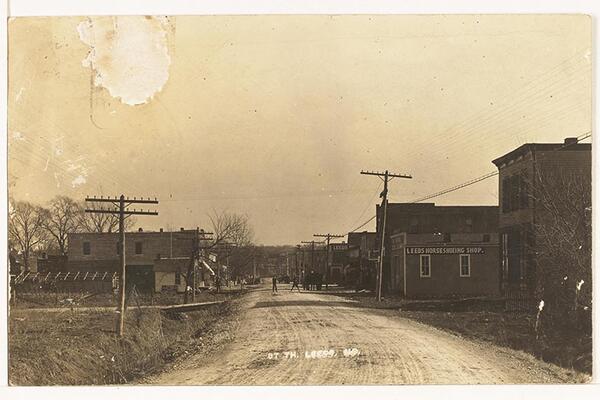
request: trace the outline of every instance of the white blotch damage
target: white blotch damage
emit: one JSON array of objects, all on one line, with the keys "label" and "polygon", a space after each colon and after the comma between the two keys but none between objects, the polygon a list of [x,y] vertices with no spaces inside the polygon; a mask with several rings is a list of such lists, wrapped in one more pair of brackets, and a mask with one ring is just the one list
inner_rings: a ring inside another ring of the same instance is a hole
[{"label": "white blotch damage", "polygon": [[168,79],[171,60],[168,50],[166,27],[168,23],[164,18],[136,16],[122,16],[120,17],[91,17],[79,24],[77,28],[80,39],[91,47],[88,55],[82,62],[83,66],[91,68],[95,73],[94,79],[95,85],[106,88],[113,97],[118,98],[124,103],[130,105],[137,105],[146,103],[157,93],[161,91]]},{"label": "white blotch damage", "polygon": [[21,132],[15,131],[14,131],[12,135],[12,138],[15,140],[20,141],[24,141],[25,139],[25,138]]},{"label": "white blotch damage", "polygon": [[86,183],[86,179],[83,175],[79,174],[75,179],[73,179],[71,183],[73,188],[80,186]]}]

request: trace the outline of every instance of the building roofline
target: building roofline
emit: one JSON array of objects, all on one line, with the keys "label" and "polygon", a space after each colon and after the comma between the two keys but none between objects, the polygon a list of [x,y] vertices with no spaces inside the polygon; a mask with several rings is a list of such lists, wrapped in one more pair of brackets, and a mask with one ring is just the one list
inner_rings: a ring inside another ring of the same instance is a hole
[{"label": "building roofline", "polygon": [[571,144],[559,143],[526,143],[511,151],[491,161],[497,166],[507,160],[515,158],[529,150],[534,151],[553,151],[557,150],[568,151],[591,151],[591,143],[575,143]]},{"label": "building roofline", "polygon": [[[134,234],[138,235],[149,234],[187,234],[196,233],[196,230],[180,230],[176,231],[126,231],[125,234],[127,235]],[[119,232],[68,232],[67,235],[119,235]]]},{"label": "building roofline", "polygon": [[427,207],[432,208],[436,210],[439,209],[457,208],[461,209],[474,208],[498,208],[498,205],[435,205],[435,203],[388,203],[388,207],[407,205],[413,205],[420,204],[429,205],[433,205],[433,207]]}]

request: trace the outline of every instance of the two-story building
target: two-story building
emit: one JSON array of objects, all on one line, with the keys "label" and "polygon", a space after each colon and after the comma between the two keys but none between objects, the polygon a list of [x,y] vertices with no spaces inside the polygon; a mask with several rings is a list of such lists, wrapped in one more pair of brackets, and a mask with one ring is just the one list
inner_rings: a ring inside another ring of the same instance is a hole
[{"label": "two-story building", "polygon": [[377,271],[377,262],[379,254],[377,248],[377,233],[375,232],[361,231],[363,232],[352,232],[348,233],[347,242],[352,248],[358,248],[357,259],[351,258],[351,263],[353,262],[357,264],[359,275],[357,285],[360,287],[374,289],[376,284],[375,280]]},{"label": "two-story building", "polygon": [[574,260],[560,259],[560,252],[555,253],[551,250],[560,250],[561,246],[569,246],[573,248],[573,254],[587,252],[591,255],[591,249],[584,243],[586,238],[577,238],[574,231],[566,236],[555,235],[566,227],[574,228],[579,225],[584,228],[585,212],[591,210],[591,145],[579,143],[577,138],[566,138],[563,143],[531,143],[523,145],[493,161],[499,172],[499,187],[500,205],[499,222],[502,290],[507,295],[511,296],[516,293],[535,298],[541,279],[548,279],[559,283],[569,274],[565,272],[568,265],[574,263]]},{"label": "two-story building", "polygon": [[[127,274],[126,279],[127,285],[135,284],[138,291],[159,291],[164,287],[171,287],[180,292],[186,289],[185,275],[190,265],[190,258],[193,253],[194,239],[197,234],[197,230],[186,230],[181,227],[180,231],[167,232],[162,230],[145,232],[141,229],[137,231],[125,233],[125,256]],[[119,233],[69,233],[68,238],[69,247],[67,269],[71,271],[121,272],[119,237]],[[208,271],[207,278],[211,275]]]}]

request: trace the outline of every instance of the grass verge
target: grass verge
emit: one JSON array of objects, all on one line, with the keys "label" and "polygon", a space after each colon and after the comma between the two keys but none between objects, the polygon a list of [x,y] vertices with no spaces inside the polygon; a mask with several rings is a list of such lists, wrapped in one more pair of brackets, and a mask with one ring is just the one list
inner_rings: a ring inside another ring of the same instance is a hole
[{"label": "grass verge", "polygon": [[378,302],[372,296],[360,295],[347,295],[346,297],[359,301],[364,307],[397,310],[399,316],[417,321],[458,335],[466,338],[486,341],[500,346],[522,351],[542,360],[570,370],[569,374],[575,382],[588,382],[592,373],[592,343],[591,338],[582,337],[577,340],[565,337],[536,339],[535,328],[535,315],[516,312],[504,312],[502,304],[495,300],[477,299],[429,300],[408,300],[390,297]]},{"label": "grass verge", "polygon": [[[235,314],[238,302],[229,301],[202,310],[181,314],[182,318],[172,319],[164,315],[157,309],[147,309],[129,308],[126,320],[125,336],[119,339],[114,335],[116,316],[114,312],[69,310],[52,313],[33,312],[26,310],[12,310],[9,319],[9,384],[23,386],[54,385],[96,385],[125,384],[158,371],[172,361],[195,350],[191,347],[211,346],[213,338],[224,333],[219,331],[223,321]],[[239,295],[232,295],[232,299]]]}]

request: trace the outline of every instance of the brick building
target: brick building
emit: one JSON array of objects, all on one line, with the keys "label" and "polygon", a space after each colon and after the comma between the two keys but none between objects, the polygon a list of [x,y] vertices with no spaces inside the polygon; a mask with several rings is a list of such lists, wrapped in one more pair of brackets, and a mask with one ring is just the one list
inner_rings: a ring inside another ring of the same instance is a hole
[{"label": "brick building", "polygon": [[359,287],[374,289],[376,282],[376,277],[378,253],[377,248],[378,244],[377,239],[377,233],[375,232],[362,231],[362,232],[349,232],[347,241],[349,245],[358,249],[357,259],[351,259],[351,262],[357,264],[359,275],[357,283]]},{"label": "brick building", "polygon": [[[387,212],[386,239],[383,267],[383,292],[405,294],[404,264],[392,264],[393,253],[392,236],[404,233],[406,238],[414,239],[413,244],[429,248],[428,244],[432,239],[421,243],[418,238],[435,237],[435,242],[440,241],[446,246],[459,238],[463,238],[464,242],[454,242],[457,247],[469,246],[471,242],[493,244],[492,240],[498,231],[498,206],[437,206],[433,203],[389,203]],[[494,260],[488,255],[494,250],[489,250],[484,258],[486,263],[492,263],[488,266],[479,268],[488,272],[490,282],[498,282],[499,269],[498,259]],[[377,205],[377,228],[376,247],[379,247],[379,241],[381,229],[381,207]],[[437,280],[430,279],[430,284],[437,285],[430,290],[441,294],[448,291],[439,285]],[[469,290],[457,290],[465,295]],[[494,285],[486,283],[486,288]],[[425,235],[423,236],[409,236],[411,235]]]},{"label": "brick building", "polygon": [[[126,280],[128,285],[133,283],[141,291],[149,291],[154,290],[157,284],[154,268],[156,264],[168,269],[166,264],[187,270],[187,264],[181,260],[189,259],[193,251],[193,246],[196,230],[182,230],[168,233],[161,230],[157,232],[126,232],[125,239],[127,274]],[[71,271],[120,272],[119,249],[119,233],[69,233],[68,238],[68,258],[67,269]],[[170,263],[162,259],[172,259]],[[169,283],[165,285],[175,285],[175,282]]]},{"label": "brick building", "polygon": [[[561,281],[567,275],[565,267],[575,261],[567,259],[559,260],[561,254],[548,251],[551,247],[559,251],[564,246],[578,246],[581,254],[591,253],[591,249],[585,244],[586,238],[576,245],[576,237],[550,238],[546,232],[561,223],[556,217],[563,219],[562,223],[568,225],[580,225],[585,228],[582,220],[587,219],[585,213],[591,210],[591,145],[578,143],[577,138],[566,138],[563,143],[535,143],[525,144],[510,152],[492,161],[499,170],[499,185],[500,207],[499,222],[502,290],[507,295],[518,293],[524,296],[535,297],[540,284],[540,279],[550,279],[556,282]],[[570,194],[576,194],[577,201],[567,198]],[[543,243],[548,239],[552,240],[550,245]],[[555,210],[556,214],[549,210],[549,206]]]},{"label": "brick building", "polygon": [[498,252],[499,246],[497,233],[447,233],[443,234],[433,233],[408,233],[404,232],[391,235],[391,261],[390,284],[393,289],[398,289],[405,297],[418,298],[468,296],[497,296],[499,292],[499,283]]}]

